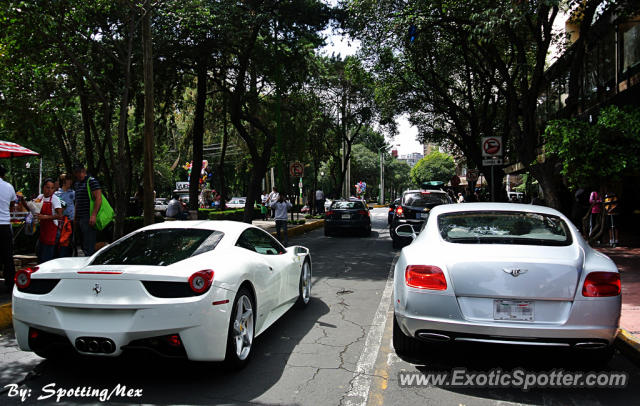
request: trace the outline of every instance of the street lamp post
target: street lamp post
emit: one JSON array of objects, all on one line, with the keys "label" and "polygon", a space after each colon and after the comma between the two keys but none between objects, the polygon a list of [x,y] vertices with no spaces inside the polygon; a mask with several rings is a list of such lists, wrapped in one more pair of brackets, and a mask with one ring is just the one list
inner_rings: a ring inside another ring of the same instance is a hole
[{"label": "street lamp post", "polygon": [[[377,149],[380,155],[380,187],[379,204],[384,204],[384,162],[383,149],[387,147],[387,145],[383,145]],[[395,144],[391,146],[400,146],[400,144]]]}]

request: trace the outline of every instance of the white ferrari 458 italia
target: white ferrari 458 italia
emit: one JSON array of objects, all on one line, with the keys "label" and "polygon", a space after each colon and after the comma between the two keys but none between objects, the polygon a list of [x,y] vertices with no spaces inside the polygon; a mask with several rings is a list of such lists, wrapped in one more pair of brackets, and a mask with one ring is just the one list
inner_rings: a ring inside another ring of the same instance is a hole
[{"label": "white ferrari 458 italia", "polygon": [[264,230],[245,223],[226,221],[175,221],[148,226],[134,232],[101,249],[91,257],[62,258],[17,271],[13,297],[13,326],[21,350],[32,351],[43,357],[53,357],[60,353],[60,347],[74,348],[80,354],[92,356],[119,356],[124,350],[145,348],[166,356],[174,356],[203,361],[226,361],[230,367],[243,367],[251,357],[254,338],[263,332],[297,302],[301,307],[309,303],[311,284],[311,260],[309,250],[301,246],[285,247]]}]

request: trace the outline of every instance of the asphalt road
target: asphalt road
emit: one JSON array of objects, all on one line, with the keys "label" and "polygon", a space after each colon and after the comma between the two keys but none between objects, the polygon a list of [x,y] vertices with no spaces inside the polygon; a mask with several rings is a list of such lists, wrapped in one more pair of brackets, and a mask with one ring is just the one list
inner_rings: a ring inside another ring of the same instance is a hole
[{"label": "asphalt road", "polygon": [[[530,371],[545,371],[557,369],[588,371],[589,362],[554,352],[484,347],[427,348],[416,360],[408,361],[396,357],[391,344],[392,314],[390,270],[398,251],[392,249],[386,222],[386,209],[374,209],[373,214],[373,232],[370,238],[347,235],[325,238],[321,229],[291,240],[292,244],[305,245],[311,249],[313,261],[312,301],[305,310],[293,309],[254,342],[254,359],[246,369],[233,373],[226,372],[221,365],[161,359],[145,355],[134,355],[112,360],[85,360],[71,359],[62,363],[53,363],[17,349],[9,331],[0,335],[0,404],[39,404],[56,402],[56,393],[42,401],[37,398],[49,396],[53,390],[88,387],[109,391],[122,386],[133,390],[128,398],[112,395],[110,402],[129,404],[242,404],[359,405],[368,404],[404,405],[427,404],[473,405],[478,404],[566,404],[585,405],[637,403],[640,398],[640,370],[618,354],[606,369],[629,373],[630,381],[625,389],[507,389],[431,387],[399,387],[399,372],[451,371],[455,366],[474,371],[486,371],[497,368],[507,371],[520,367]],[[64,395],[59,404],[98,403],[100,398]]]}]

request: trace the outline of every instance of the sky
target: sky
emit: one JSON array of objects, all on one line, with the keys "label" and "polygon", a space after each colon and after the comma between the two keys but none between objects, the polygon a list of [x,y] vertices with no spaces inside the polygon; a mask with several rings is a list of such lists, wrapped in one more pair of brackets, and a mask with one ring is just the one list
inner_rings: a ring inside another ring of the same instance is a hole
[{"label": "sky", "polygon": [[[400,156],[415,152],[423,153],[423,145],[416,140],[416,136],[418,132],[417,128],[409,123],[407,117],[400,117],[397,119],[398,127],[398,133],[393,140],[389,139],[387,140],[389,144],[394,145],[392,149],[397,149]],[[343,57],[355,54],[360,46],[359,41],[348,41],[344,36],[333,34],[330,28],[323,32],[327,37],[327,45],[321,49],[322,54],[331,55],[332,53],[339,54]]]}]

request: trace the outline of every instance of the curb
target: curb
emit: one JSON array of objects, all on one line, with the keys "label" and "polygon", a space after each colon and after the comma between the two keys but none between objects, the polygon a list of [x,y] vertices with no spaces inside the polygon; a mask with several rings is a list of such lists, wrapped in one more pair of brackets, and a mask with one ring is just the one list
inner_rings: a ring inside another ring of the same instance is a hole
[{"label": "curb", "polygon": [[[324,226],[324,220],[319,220],[311,223],[307,224],[300,225],[292,228],[288,228],[287,232],[289,237],[297,236],[313,230]],[[274,230],[271,234],[275,237],[277,234]]]},{"label": "curb", "polygon": [[11,302],[0,305],[0,330],[4,329],[11,326],[12,324],[12,311]]},{"label": "curb", "polygon": [[620,351],[624,355],[629,358],[636,363],[640,365],[640,339],[631,333],[624,329],[620,329],[616,337],[614,344]]}]

